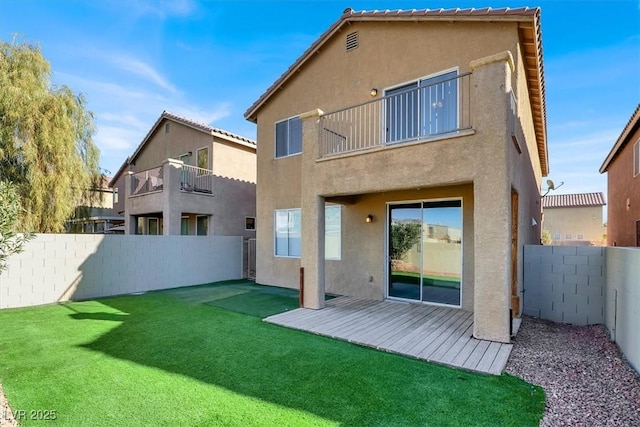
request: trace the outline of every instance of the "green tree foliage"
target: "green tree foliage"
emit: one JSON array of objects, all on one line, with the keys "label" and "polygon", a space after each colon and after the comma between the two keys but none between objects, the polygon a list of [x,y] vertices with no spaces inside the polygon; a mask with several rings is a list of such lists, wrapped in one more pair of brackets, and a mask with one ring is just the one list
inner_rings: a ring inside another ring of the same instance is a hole
[{"label": "green tree foliage", "polygon": [[93,114],[85,109],[85,101],[82,95],[76,95],[66,86],[52,86],[50,64],[43,56],[39,47],[23,42],[0,42],[0,179],[13,182],[21,205],[18,229],[42,232],[59,232],[63,230],[65,221],[72,215],[76,206],[85,203],[92,198],[93,190],[100,184],[99,151],[91,139],[94,131]]},{"label": "green tree foliage", "polygon": [[551,245],[552,241],[552,239],[550,231],[545,229],[545,230],[542,231],[541,239],[541,243],[544,245]]},{"label": "green tree foliage", "polygon": [[32,238],[32,234],[20,234],[16,233],[16,228],[20,214],[20,209],[19,197],[14,187],[11,183],[4,181],[0,181],[0,275],[6,268],[6,259],[12,254],[21,252],[24,244],[28,240]]},{"label": "green tree foliage", "polygon": [[391,223],[391,251],[390,256],[392,260],[401,260],[410,249],[417,243],[418,243],[421,236],[421,223],[409,222],[407,223]]}]

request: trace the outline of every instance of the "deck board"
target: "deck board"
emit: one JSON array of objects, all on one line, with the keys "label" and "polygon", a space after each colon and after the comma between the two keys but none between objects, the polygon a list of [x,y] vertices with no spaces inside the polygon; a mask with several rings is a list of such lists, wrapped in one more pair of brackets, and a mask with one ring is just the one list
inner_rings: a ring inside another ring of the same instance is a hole
[{"label": "deck board", "polygon": [[327,301],[324,309],[317,310],[301,308],[268,317],[263,320],[270,323],[323,335],[386,351],[405,355],[422,360],[495,375],[500,375],[504,369],[513,345],[480,340],[473,338],[473,314],[460,309],[415,303],[395,301],[376,301],[353,297],[341,296]]}]

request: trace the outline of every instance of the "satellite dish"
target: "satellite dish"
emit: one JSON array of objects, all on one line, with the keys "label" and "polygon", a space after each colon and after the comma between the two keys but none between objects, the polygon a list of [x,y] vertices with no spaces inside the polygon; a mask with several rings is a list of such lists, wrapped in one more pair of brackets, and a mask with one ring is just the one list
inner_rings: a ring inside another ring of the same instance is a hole
[{"label": "satellite dish", "polygon": [[548,179],[546,182],[548,187],[548,190],[554,190],[555,188],[555,186],[552,180]]}]

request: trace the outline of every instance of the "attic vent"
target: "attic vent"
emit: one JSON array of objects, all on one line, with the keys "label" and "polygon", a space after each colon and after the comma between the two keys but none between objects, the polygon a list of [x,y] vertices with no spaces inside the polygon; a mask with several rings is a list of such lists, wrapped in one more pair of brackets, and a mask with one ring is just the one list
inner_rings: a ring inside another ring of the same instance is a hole
[{"label": "attic vent", "polygon": [[346,36],[346,51],[350,51],[355,49],[357,48],[359,44],[358,39],[358,31],[351,33]]},{"label": "attic vent", "polygon": [[165,124],[165,133],[170,133],[170,123],[168,122],[166,123]]}]

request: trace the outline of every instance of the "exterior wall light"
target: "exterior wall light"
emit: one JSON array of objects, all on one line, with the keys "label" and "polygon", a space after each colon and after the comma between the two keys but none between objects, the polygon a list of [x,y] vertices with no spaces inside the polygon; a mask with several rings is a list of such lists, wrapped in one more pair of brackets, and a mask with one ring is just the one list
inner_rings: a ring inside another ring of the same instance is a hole
[{"label": "exterior wall light", "polygon": [[370,214],[365,217],[365,222],[368,223],[372,223],[374,218],[373,215]]},{"label": "exterior wall light", "polygon": [[370,95],[373,97],[377,96],[378,92],[377,88],[372,88],[370,91]]}]

